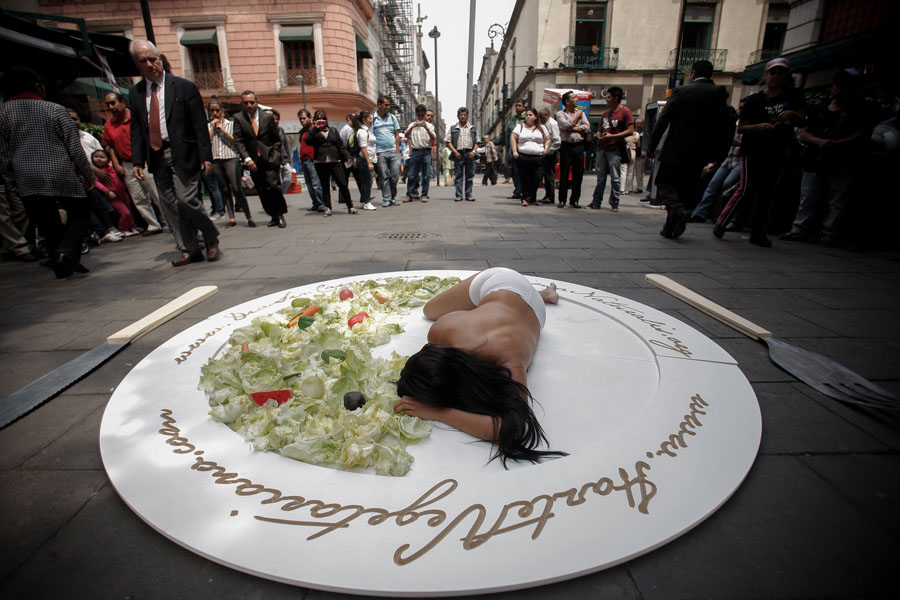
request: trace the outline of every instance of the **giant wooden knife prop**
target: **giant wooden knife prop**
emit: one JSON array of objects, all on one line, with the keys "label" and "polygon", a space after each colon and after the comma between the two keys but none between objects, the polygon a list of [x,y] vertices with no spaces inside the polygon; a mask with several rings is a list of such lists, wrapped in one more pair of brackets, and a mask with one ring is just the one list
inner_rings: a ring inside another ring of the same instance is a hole
[{"label": "giant wooden knife prop", "polygon": [[108,337],[106,342],[71,360],[38,379],[14,392],[0,401],[0,428],[4,427],[46,402],[97,368],[132,342],[169,320],[217,292],[217,286],[200,286],[193,289],[166,304],[152,313]]}]

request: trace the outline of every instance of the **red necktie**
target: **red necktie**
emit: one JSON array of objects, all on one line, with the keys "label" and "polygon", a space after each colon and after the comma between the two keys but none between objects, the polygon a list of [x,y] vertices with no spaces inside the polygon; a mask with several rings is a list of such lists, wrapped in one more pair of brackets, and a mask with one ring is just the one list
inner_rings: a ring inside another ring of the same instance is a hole
[{"label": "red necktie", "polygon": [[153,83],[151,89],[150,111],[149,118],[149,140],[151,149],[157,151],[162,148],[162,139],[160,119],[160,110],[159,101],[157,93],[159,87],[157,83]]}]

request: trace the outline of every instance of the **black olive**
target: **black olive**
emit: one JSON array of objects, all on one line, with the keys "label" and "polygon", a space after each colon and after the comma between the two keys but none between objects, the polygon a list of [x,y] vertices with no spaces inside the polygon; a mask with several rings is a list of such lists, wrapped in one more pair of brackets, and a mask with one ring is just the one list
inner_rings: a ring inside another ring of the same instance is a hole
[{"label": "black olive", "polygon": [[344,407],[348,410],[353,411],[362,407],[366,401],[365,397],[359,391],[355,391],[351,392],[347,392],[343,398]]}]

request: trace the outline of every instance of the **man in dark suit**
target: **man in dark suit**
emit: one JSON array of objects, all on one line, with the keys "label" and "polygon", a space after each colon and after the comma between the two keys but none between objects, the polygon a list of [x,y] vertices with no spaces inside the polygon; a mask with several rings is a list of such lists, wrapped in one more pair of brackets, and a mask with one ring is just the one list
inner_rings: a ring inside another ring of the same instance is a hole
[{"label": "man in dark suit", "polygon": [[656,169],[655,181],[660,199],[664,201],[667,211],[667,221],[659,235],[673,240],[682,234],[690,217],[690,209],[695,197],[694,191],[699,181],[704,165],[721,160],[727,152],[727,146],[722,147],[721,123],[728,110],[726,89],[722,86],[714,85],[710,78],[712,74],[712,63],[702,60],[695,63],[689,76],[689,84],[676,88],[666,104],[653,131],[646,155],[653,157],[663,135],[669,129]]},{"label": "man in dark suit", "polygon": [[286,224],[283,214],[288,210],[282,190],[280,175],[283,151],[278,128],[273,114],[259,109],[255,92],[249,90],[242,93],[241,98],[242,111],[234,115],[234,137],[238,151],[245,165],[250,171],[264,209],[271,218],[268,226],[284,228]]},{"label": "man in dark suit", "polygon": [[150,41],[138,40],[131,43],[131,55],[144,78],[129,90],[129,102],[133,118],[131,130],[132,159],[135,176],[141,181],[145,167],[153,174],[161,201],[178,219],[170,219],[170,225],[180,233],[183,256],[172,261],[173,266],[182,266],[204,260],[198,244],[197,231],[202,231],[207,250],[206,259],[212,263],[220,258],[218,236],[219,232],[206,213],[200,197],[199,186],[201,171],[210,171],[212,164],[211,146],[202,99],[196,84],[165,72],[158,49]]}]

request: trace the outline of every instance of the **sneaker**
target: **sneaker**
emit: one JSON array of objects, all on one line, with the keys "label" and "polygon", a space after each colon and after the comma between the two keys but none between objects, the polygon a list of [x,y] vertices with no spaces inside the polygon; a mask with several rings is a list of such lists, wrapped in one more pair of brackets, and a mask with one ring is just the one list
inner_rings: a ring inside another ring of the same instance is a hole
[{"label": "sneaker", "polygon": [[121,234],[125,237],[131,237],[140,235],[138,231],[134,230],[130,231],[128,231]]},{"label": "sneaker", "polygon": [[376,208],[371,202],[368,202],[363,205],[363,210],[372,211],[377,210],[377,206]]},{"label": "sneaker", "polygon": [[122,241],[123,236],[119,236],[112,232],[107,232],[100,240],[101,242],[105,242],[109,243]]},{"label": "sneaker", "polygon": [[527,207],[529,205],[527,201],[523,200],[521,203],[521,205]]},{"label": "sneaker", "polygon": [[398,206],[402,203],[401,202],[395,199],[391,202],[392,207],[393,206]]},{"label": "sneaker", "polygon": [[403,203],[408,203],[412,201],[412,198],[410,197],[405,197],[403,201]]},{"label": "sneaker", "polygon": [[458,197],[456,197],[454,201],[457,202],[461,202],[462,200],[462,198]]},{"label": "sneaker", "polygon": [[332,209],[328,208],[326,208],[323,214],[324,217],[328,217],[332,215]]},{"label": "sneaker", "polygon": [[616,206],[612,206],[610,210],[613,212],[618,212],[619,210],[618,205],[614,205]]},{"label": "sneaker", "polygon": [[389,201],[383,201],[381,205],[383,207],[387,207],[391,206],[391,202]]},{"label": "sneaker", "polygon": [[353,215],[358,214],[358,210],[354,207],[349,207],[348,209],[348,213]]},{"label": "sneaker", "polygon": [[422,195],[421,200],[423,203],[427,203],[429,201],[429,197],[427,196],[423,196]]}]

